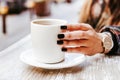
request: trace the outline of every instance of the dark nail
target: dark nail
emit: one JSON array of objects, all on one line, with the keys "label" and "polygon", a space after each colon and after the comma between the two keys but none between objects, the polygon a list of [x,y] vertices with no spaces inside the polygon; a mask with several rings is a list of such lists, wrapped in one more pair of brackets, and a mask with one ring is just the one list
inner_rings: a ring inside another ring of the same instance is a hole
[{"label": "dark nail", "polygon": [[67,52],[67,48],[62,48],[63,53],[64,52]]},{"label": "dark nail", "polygon": [[67,26],[66,25],[62,25],[61,28],[62,29],[67,29]]},{"label": "dark nail", "polygon": [[57,44],[62,45],[63,44],[63,40],[59,40],[58,39]]},{"label": "dark nail", "polygon": [[65,37],[65,35],[63,34],[58,34],[58,38],[60,38],[60,39]]}]

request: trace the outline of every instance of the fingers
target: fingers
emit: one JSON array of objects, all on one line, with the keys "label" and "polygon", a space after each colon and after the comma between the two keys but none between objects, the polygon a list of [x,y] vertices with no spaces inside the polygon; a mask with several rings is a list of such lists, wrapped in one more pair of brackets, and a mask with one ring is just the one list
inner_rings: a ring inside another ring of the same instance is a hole
[{"label": "fingers", "polygon": [[89,37],[89,33],[88,35],[87,31],[71,31],[73,32],[68,32],[60,34],[58,34],[58,39],[70,40],[79,39],[88,39]]},{"label": "fingers", "polygon": [[79,24],[70,24],[66,26],[64,25],[65,26],[61,26],[62,33],[58,34],[58,38],[61,39],[65,39],[69,40],[76,39],[87,39],[89,36],[89,34],[87,34],[87,31],[89,31],[93,29],[89,24],[86,24],[83,23]]},{"label": "fingers", "polygon": [[95,34],[94,34],[95,32],[93,28],[88,24],[81,23],[79,24],[70,24],[62,26],[61,27],[61,33],[57,36],[59,40],[57,42],[58,45],[62,46],[62,50],[63,52],[78,53],[82,53],[88,55],[94,55],[92,54],[97,52],[98,51],[93,49],[95,48],[90,47],[94,45],[94,40],[90,38],[94,38]]},{"label": "fingers", "polygon": [[65,31],[66,30],[72,31],[77,30],[81,30],[86,31],[90,29],[92,29],[92,28],[89,24],[81,23],[79,24],[69,24],[65,26],[66,25],[62,26],[61,25],[61,30]]},{"label": "fingers", "polygon": [[[88,40],[65,40],[63,41],[63,40],[59,40],[57,42],[58,45],[60,45],[63,48],[61,49],[63,52],[68,52],[68,53],[82,53],[82,54],[89,55],[89,56],[93,55],[94,52],[92,51],[92,49],[91,49],[92,47],[89,45],[90,44]],[[93,53],[92,53],[93,52]]]}]

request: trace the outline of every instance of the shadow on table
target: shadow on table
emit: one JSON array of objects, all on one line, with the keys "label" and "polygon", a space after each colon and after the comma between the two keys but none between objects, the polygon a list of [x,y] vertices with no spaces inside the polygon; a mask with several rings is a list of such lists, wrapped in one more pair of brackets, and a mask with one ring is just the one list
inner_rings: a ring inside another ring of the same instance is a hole
[{"label": "shadow on table", "polygon": [[80,73],[81,74],[83,70],[84,72],[84,67],[78,66],[73,67],[69,68],[59,69],[52,70],[46,69],[36,68],[38,67],[27,66],[25,70],[23,71],[22,76],[22,80],[27,80],[31,79],[38,80],[66,80],[64,79],[68,80],[70,80],[65,78],[72,78],[72,76],[73,76]]},{"label": "shadow on table", "polygon": [[49,69],[44,69],[36,67],[28,66],[27,69],[28,70],[33,73],[37,74],[41,74],[41,73],[45,75],[46,73],[46,75],[51,74],[59,74],[57,73],[63,74],[72,73],[72,74],[80,72],[82,72],[83,69],[86,68],[86,65],[81,65],[77,66],[71,67],[70,68],[56,69],[51,69],[53,70]]}]

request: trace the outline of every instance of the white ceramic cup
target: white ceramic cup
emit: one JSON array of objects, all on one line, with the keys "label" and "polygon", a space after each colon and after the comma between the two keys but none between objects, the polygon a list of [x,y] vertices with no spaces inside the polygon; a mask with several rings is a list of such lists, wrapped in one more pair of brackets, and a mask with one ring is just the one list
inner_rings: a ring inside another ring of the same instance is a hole
[{"label": "white ceramic cup", "polygon": [[61,47],[58,45],[57,44],[57,38],[58,40],[57,36],[60,32],[61,31],[60,28],[61,25],[65,25],[67,22],[68,21],[57,19],[35,19],[37,20],[33,20],[31,23],[31,37],[33,48],[35,58],[39,61],[43,63],[56,63],[61,61],[64,60],[64,56],[65,56],[64,52],[61,51]]}]

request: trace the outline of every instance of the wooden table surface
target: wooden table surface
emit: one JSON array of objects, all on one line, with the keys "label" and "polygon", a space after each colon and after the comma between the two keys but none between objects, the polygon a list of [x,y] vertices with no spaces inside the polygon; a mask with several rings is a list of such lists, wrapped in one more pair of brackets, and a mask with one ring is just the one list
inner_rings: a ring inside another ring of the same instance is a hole
[{"label": "wooden table surface", "polygon": [[89,57],[89,56],[86,57],[86,61],[85,61],[81,64],[80,65],[69,68],[63,69],[51,70],[43,69],[35,67],[30,66],[26,64],[21,61],[20,60],[20,54],[25,51],[32,48],[31,45],[31,38],[29,34],[28,36],[27,36],[18,42],[13,45],[9,47],[5,50],[1,52],[0,53],[0,80],[119,80],[120,78],[120,57],[118,56],[109,57],[102,55],[99,54],[94,56]]}]

